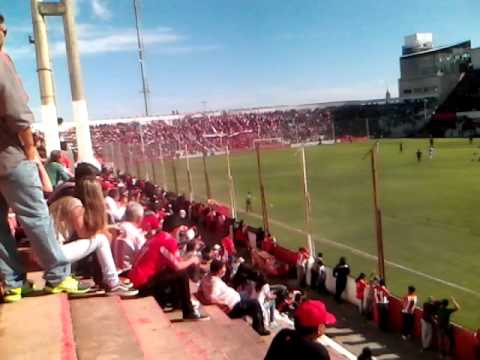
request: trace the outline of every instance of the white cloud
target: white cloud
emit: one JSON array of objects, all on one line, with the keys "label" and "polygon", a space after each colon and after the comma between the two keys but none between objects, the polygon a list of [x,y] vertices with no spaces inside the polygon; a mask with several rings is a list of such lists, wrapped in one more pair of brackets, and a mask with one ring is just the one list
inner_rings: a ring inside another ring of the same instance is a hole
[{"label": "white cloud", "polygon": [[[78,23],[77,28],[78,44],[82,55],[90,55],[137,51],[137,37],[135,28],[115,28],[111,26],[101,26],[89,23]],[[213,51],[219,49],[220,45],[192,45],[183,43],[187,37],[174,31],[173,29],[166,27],[158,27],[144,30],[143,35],[143,39],[145,47],[150,47],[152,52],[170,56]],[[61,24],[52,24],[48,27],[52,32],[50,42],[50,52],[52,57],[65,56],[65,44]],[[10,47],[10,53],[17,59],[21,58],[34,57],[34,46],[23,45],[19,46],[19,41]]]},{"label": "white cloud", "polygon": [[[137,38],[135,29],[103,29],[90,25],[86,24],[81,26],[78,32],[78,42],[81,54],[85,55],[100,54],[104,53],[137,51]],[[184,38],[180,35],[167,28],[156,28],[144,31],[143,35],[144,45],[171,45],[176,43]],[[65,56],[65,46],[63,41],[59,41],[52,44],[51,52],[52,56]]]},{"label": "white cloud", "polygon": [[91,0],[91,5],[93,13],[95,16],[103,20],[110,20],[112,17],[112,13],[108,7],[105,0]]},{"label": "white cloud", "polygon": [[6,52],[15,60],[27,58],[33,58],[34,56],[34,49],[32,45],[23,45],[25,46],[11,47],[6,46]]},{"label": "white cloud", "polygon": [[205,45],[201,46],[176,46],[159,48],[159,49],[154,52],[157,53],[164,55],[176,55],[196,53],[200,53],[213,51],[217,50],[221,48],[221,46],[217,45]]}]

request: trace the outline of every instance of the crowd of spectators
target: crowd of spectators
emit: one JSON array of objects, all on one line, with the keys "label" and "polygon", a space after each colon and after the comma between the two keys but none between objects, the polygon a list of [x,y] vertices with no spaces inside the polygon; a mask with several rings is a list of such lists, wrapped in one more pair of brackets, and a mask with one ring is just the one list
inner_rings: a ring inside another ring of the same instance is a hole
[{"label": "crowd of spectators", "polygon": [[[268,335],[271,327],[280,319],[290,323],[294,333],[280,332],[267,357],[280,351],[291,351],[291,339],[296,337],[295,346],[301,343],[307,353],[323,356],[323,349],[305,341],[322,335],[329,323],[322,316],[313,323],[299,317],[304,306],[311,312],[319,311],[326,317],[323,304],[311,303],[306,296],[306,288],[326,294],[325,280],[326,276],[323,254],[319,253],[314,257],[304,248],[299,248],[296,268],[298,285],[294,288],[270,284],[264,275],[240,254],[243,248],[247,260],[252,249],[246,225],[229,218],[212,204],[190,202],[184,196],[166,192],[151,183],[126,175],[118,175],[106,169],[101,173],[95,165],[83,163],[76,166],[73,177],[68,178],[69,170],[61,162],[62,154],[54,152],[47,164],[54,162],[58,171],[63,171],[67,179],[59,178],[55,187],[46,187],[50,213],[61,251],[68,262],[74,264],[73,271],[78,275],[91,277],[108,293],[122,296],[153,295],[163,307],[180,307],[185,320],[201,320],[207,318],[200,310],[200,303],[218,305],[232,318],[250,317],[254,329],[261,335]],[[383,279],[371,276],[367,278],[362,272],[356,279],[356,295],[361,313],[371,320],[376,312],[382,330],[389,331],[389,292]],[[422,323],[422,346],[425,351],[432,346],[432,328],[436,328],[439,349],[442,355],[451,354],[452,342],[449,317],[459,307],[453,299],[454,307],[449,309],[447,300],[437,302],[430,299],[424,305]],[[414,313],[417,303],[415,288],[410,286],[402,304],[403,331],[401,336],[406,340],[412,336]],[[335,299],[340,303],[346,289],[350,268],[343,256],[332,271],[336,281]],[[260,248],[273,237],[267,233],[257,237]],[[23,295],[22,288],[20,293],[7,294],[5,300],[18,301]],[[79,282],[73,294],[91,290]],[[191,295],[190,284],[199,286],[195,299]],[[70,291],[57,285],[51,287],[51,291]]]},{"label": "crowd of spectators", "polygon": [[[97,154],[102,154],[102,149],[108,144],[128,144],[132,146],[140,146],[142,138],[148,155],[158,155],[160,143],[165,155],[172,156],[177,152],[184,152],[186,145],[190,153],[211,153],[217,151],[224,151],[227,144],[231,149],[245,149],[252,148],[256,139],[278,138],[282,143],[317,142],[324,138],[331,138],[332,132],[332,124],[329,110],[314,109],[261,112],[223,113],[216,115],[204,114],[180,117],[176,119],[167,121],[159,119],[141,123],[133,121],[92,126],[92,140]],[[73,130],[65,135],[66,138],[73,138]]]}]

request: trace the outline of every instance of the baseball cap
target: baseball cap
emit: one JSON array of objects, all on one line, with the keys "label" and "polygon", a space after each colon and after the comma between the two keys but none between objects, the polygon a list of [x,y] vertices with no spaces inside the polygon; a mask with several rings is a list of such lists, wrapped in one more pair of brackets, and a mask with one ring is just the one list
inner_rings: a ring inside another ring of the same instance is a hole
[{"label": "baseball cap", "polygon": [[334,315],[328,312],[324,303],[320,301],[316,300],[307,300],[300,304],[295,313],[295,317],[300,326],[307,327],[316,327],[322,324],[331,325],[336,323],[336,319]]}]

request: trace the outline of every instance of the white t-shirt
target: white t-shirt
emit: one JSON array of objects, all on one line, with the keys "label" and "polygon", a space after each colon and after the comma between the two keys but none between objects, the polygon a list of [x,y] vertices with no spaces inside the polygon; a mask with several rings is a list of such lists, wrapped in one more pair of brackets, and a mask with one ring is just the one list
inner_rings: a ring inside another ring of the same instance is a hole
[{"label": "white t-shirt", "polygon": [[261,305],[267,302],[270,295],[270,287],[268,283],[265,283],[260,290],[257,295],[257,299],[258,301]]},{"label": "white t-shirt", "polygon": [[129,222],[124,222],[119,225],[120,231],[119,236],[111,242],[111,248],[116,267],[119,272],[123,272],[131,269],[141,249],[146,241],[142,229],[138,228],[133,224]]},{"label": "white t-shirt", "polygon": [[230,312],[237,303],[241,302],[241,297],[239,293],[234,289],[226,284],[220,277],[216,276],[206,276],[202,281],[200,288],[204,296],[212,303],[227,306]]},{"label": "white t-shirt", "polygon": [[106,197],[105,198],[105,202],[108,213],[113,217],[116,222],[121,221],[122,218],[125,212],[125,209],[120,207],[117,203],[112,197],[108,196]]}]

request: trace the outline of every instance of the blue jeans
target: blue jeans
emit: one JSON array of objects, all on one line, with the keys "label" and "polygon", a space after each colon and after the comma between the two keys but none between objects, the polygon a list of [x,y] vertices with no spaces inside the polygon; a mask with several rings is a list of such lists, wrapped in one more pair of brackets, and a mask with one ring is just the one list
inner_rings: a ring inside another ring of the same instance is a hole
[{"label": "blue jeans", "polygon": [[30,241],[32,249],[43,269],[45,269],[44,280],[55,286],[70,274],[70,265],[63,253],[54,231],[53,223],[50,217],[47,205],[44,199],[37,166],[34,162],[25,160],[9,173],[0,177],[0,275],[8,288],[22,287],[27,274],[19,260],[16,248],[16,243],[11,233],[8,222],[8,208],[12,208],[25,233]]}]

